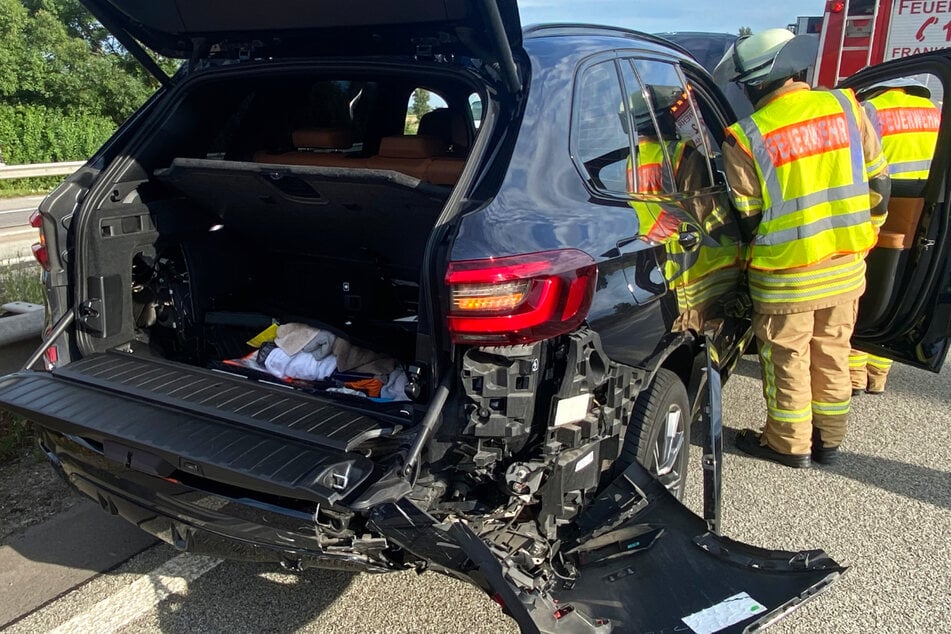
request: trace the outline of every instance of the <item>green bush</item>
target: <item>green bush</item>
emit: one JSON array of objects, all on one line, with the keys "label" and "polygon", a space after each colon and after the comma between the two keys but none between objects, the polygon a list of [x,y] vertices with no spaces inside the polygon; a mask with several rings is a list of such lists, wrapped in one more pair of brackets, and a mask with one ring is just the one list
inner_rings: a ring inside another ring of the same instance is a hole
[{"label": "green bush", "polygon": [[44,304],[45,293],[39,267],[34,263],[27,263],[0,268],[0,305],[15,301],[24,301],[37,304]]},{"label": "green bush", "polygon": [[67,113],[43,106],[31,105],[12,105],[0,104],[0,149],[7,164],[25,164],[85,160],[101,146],[115,130],[115,123],[108,117],[84,113]]}]

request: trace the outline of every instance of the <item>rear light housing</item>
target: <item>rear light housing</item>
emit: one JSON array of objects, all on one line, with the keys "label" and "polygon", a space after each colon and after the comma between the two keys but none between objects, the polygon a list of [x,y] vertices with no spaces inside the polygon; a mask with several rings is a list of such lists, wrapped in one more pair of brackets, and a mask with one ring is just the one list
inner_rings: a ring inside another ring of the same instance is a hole
[{"label": "rear light housing", "polygon": [[839,13],[843,11],[845,7],[845,3],[841,1],[833,1],[829,3],[828,8],[831,13]]},{"label": "rear light housing", "polygon": [[29,223],[31,227],[39,229],[39,242],[32,245],[31,249],[35,258],[45,271],[49,271],[51,267],[49,255],[46,243],[46,239],[42,227],[43,221],[39,210],[35,210],[31,215],[29,219]]},{"label": "rear light housing", "polygon": [[529,343],[571,332],[583,323],[589,311],[596,284],[597,270],[594,258],[574,248],[506,257],[450,262],[445,280],[449,291],[448,327],[452,341],[458,344],[487,345],[508,345]]}]

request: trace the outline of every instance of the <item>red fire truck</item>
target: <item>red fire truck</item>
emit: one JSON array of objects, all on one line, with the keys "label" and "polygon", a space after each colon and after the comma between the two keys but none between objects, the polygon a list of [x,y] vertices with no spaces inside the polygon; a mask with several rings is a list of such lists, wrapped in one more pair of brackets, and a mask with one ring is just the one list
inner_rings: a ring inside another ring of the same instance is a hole
[{"label": "red fire truck", "polygon": [[820,86],[833,87],[841,80],[867,66],[923,52],[951,47],[951,0],[827,0],[820,33],[819,49],[813,83]]}]

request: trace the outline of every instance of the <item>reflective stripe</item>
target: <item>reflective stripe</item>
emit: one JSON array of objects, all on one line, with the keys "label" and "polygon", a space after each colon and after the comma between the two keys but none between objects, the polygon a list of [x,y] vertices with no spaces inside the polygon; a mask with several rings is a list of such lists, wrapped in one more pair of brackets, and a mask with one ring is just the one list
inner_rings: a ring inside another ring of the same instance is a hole
[{"label": "reflective stripe", "polygon": [[852,353],[849,357],[849,365],[850,369],[864,369],[868,362],[868,356],[870,356],[865,353],[861,353],[857,354]]},{"label": "reflective stripe", "polygon": [[739,211],[743,211],[758,210],[762,209],[763,203],[762,198],[740,197],[735,197],[734,200],[735,205]]},{"label": "reflective stripe", "polygon": [[907,174],[911,172],[925,172],[927,178],[927,172],[930,170],[931,160],[920,160],[918,161],[911,161],[895,162],[889,163],[889,172],[892,176]]},{"label": "reflective stripe", "polygon": [[811,421],[813,412],[812,407],[808,407],[798,410],[785,410],[767,405],[767,413],[769,417],[780,422],[793,423],[803,423]]},{"label": "reflective stripe", "polygon": [[759,354],[761,361],[763,376],[763,386],[764,396],[767,402],[767,406],[775,405],[776,399],[775,365],[772,359],[772,342],[759,342]]},{"label": "reflective stripe", "polygon": [[888,370],[892,367],[893,361],[889,359],[869,354],[867,364],[872,367],[884,370]]},{"label": "reflective stripe", "polygon": [[[755,237],[754,243],[758,245],[775,246],[816,236],[823,232],[840,228],[859,226],[870,221],[870,212],[867,209],[823,217],[806,224],[783,230],[771,231],[766,234],[760,234]],[[822,203],[848,199],[858,196],[863,196],[867,198],[868,186],[846,186],[802,197],[783,203],[778,207],[795,206],[795,209],[782,209],[780,213],[787,213],[805,210]],[[838,190],[843,190],[841,197],[831,197],[829,194]]]},{"label": "reflective stripe", "polygon": [[767,415],[777,421],[791,423],[797,423],[810,422],[812,415],[812,408],[808,406],[798,410],[785,410],[778,407],[776,396],[777,392],[775,372],[775,365],[772,359],[772,342],[760,342],[759,349],[761,364],[763,371],[763,388],[767,406]]},{"label": "reflective stripe", "polygon": [[834,90],[830,92],[835,96],[846,115],[847,122],[849,129],[850,137],[853,141],[849,146],[854,183],[867,182],[867,178],[859,177],[865,167],[864,150],[861,141],[860,143],[861,135],[856,114],[852,106],[853,102],[846,94],[840,90]]},{"label": "reflective stripe", "polygon": [[828,403],[812,401],[812,412],[816,414],[828,416],[836,416],[847,415],[850,410],[850,400],[840,402]]},{"label": "reflective stripe", "polygon": [[886,159],[884,155],[882,155],[871,163],[866,165],[866,172],[869,177],[882,170],[886,165]]},{"label": "reflective stripe", "polygon": [[834,266],[812,271],[799,273],[774,271],[770,272],[754,269],[748,271],[750,297],[756,302],[762,304],[815,301],[858,290],[865,284],[865,276],[866,266],[864,260],[857,254],[853,260]]}]

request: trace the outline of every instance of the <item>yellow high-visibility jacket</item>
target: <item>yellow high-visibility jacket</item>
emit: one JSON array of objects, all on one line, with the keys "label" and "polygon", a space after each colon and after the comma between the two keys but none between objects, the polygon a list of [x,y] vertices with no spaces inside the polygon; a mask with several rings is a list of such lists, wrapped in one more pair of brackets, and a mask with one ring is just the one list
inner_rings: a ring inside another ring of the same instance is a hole
[{"label": "yellow high-visibility jacket", "polygon": [[873,246],[876,238],[870,215],[868,175],[872,170],[866,166],[859,131],[860,107],[851,91],[803,91],[788,92],[727,129],[740,147],[753,158],[762,184],[762,200],[734,199],[740,209],[756,206],[762,209],[762,219],[751,247],[750,268],[765,271],[776,271],[808,266],[838,255],[864,253]]},{"label": "yellow high-visibility jacket", "polygon": [[862,104],[882,142],[882,150],[888,162],[889,175],[893,179],[927,179],[936,145],[940,121],[940,111],[929,99],[905,93],[901,88],[887,90]]}]

